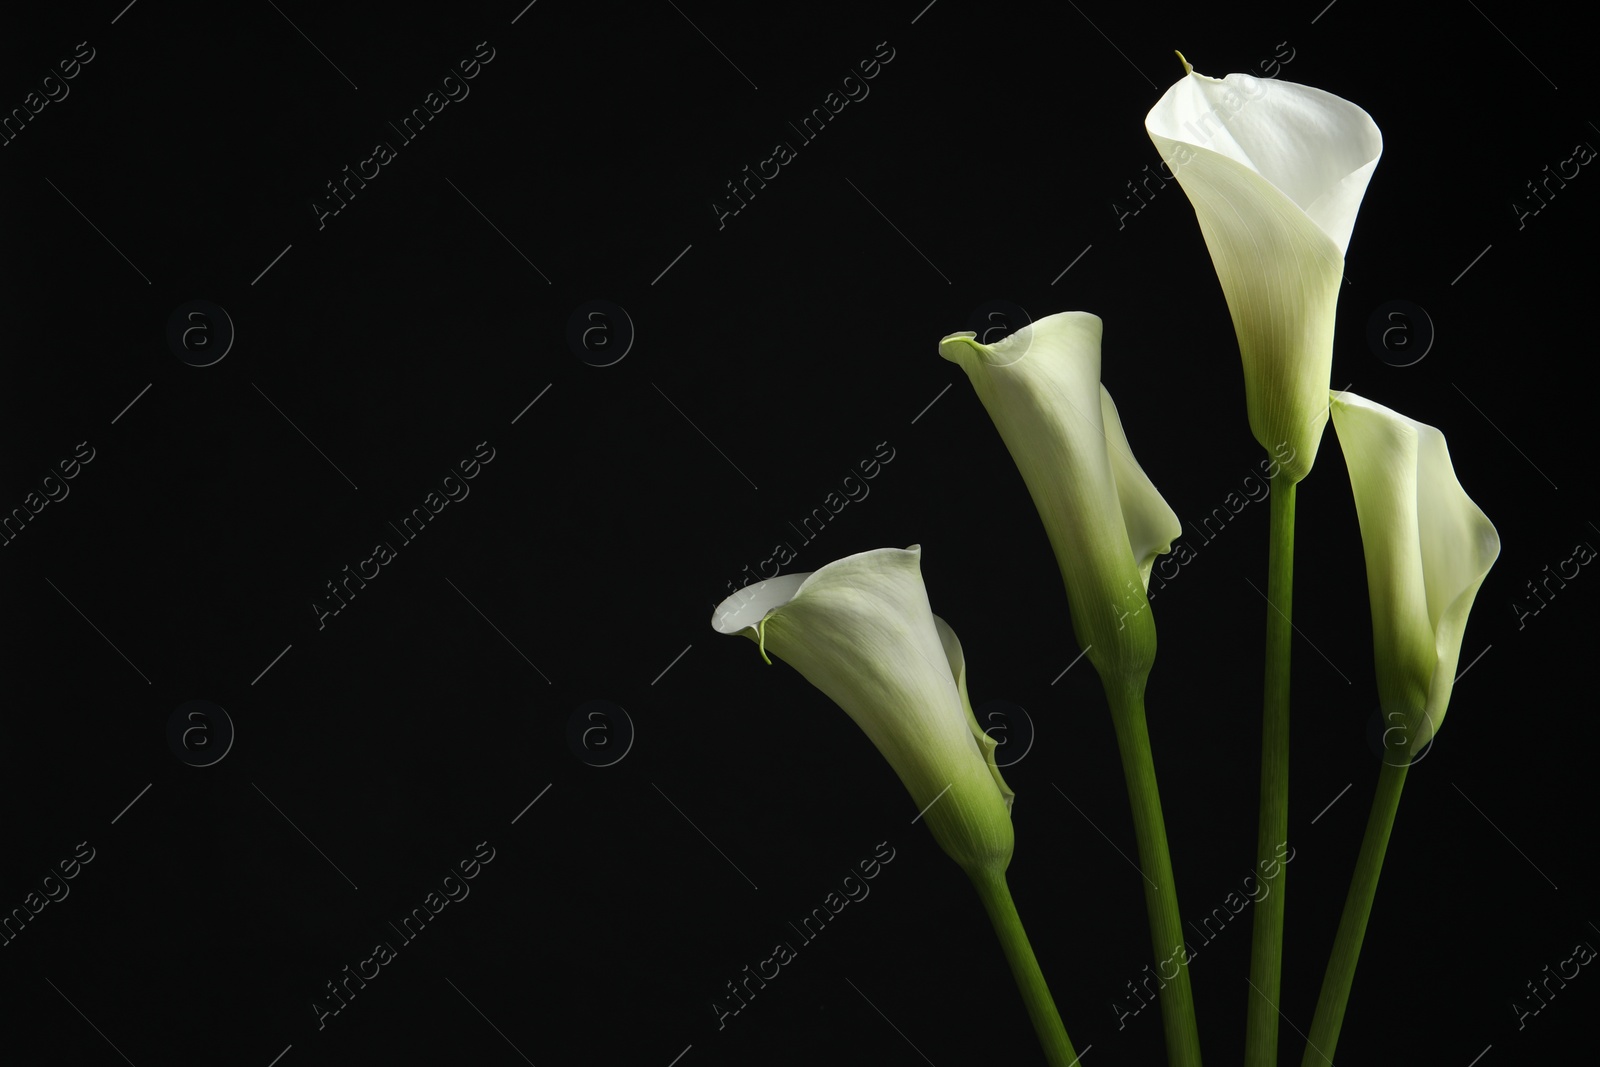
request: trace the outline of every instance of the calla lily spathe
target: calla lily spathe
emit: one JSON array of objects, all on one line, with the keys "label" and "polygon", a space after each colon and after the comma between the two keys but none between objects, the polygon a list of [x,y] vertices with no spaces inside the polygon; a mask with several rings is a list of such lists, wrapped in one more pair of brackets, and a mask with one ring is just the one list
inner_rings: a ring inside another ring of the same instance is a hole
[{"label": "calla lily spathe", "polygon": [[1408,739],[1413,755],[1426,745],[1445,717],[1470,607],[1500,549],[1499,535],[1483,511],[1468,497],[1455,474],[1442,432],[1349,392],[1332,393],[1332,419],[1348,467],[1363,541],[1373,624],[1377,681],[1386,721],[1403,722],[1422,716],[1415,735]]},{"label": "calla lily spathe", "polygon": [[1221,80],[1199,74],[1185,61],[1186,76],[1172,86],[1146,116],[1147,132],[1194,207],[1236,329],[1244,371],[1248,417],[1254,437],[1271,453],[1288,452],[1282,468],[1292,483],[1300,481],[1312,468],[1327,418],[1335,313],[1346,253],[1358,209],[1382,151],[1382,136],[1371,116],[1351,102],[1309,86],[1233,73]]},{"label": "calla lily spathe", "polygon": [[953,630],[932,613],[920,568],[920,545],[905,549],[883,548],[844,557],[814,572],[786,575],[746,587],[716,607],[711,624],[721,634],[744,634],[759,643],[764,658],[774,652],[848,713],[896,771],[940,846],[967,871],[1004,872],[1015,844],[1009,812],[1012,795],[993,760],[997,743],[982,732],[967,700],[964,654]]},{"label": "calla lily spathe", "polygon": [[1181,531],[1179,521],[1132,455],[1114,402],[1100,381],[1102,320],[1084,311],[1048,315],[991,345],[979,344],[971,331],[949,335],[940,342],[940,355],[964,368],[1022,475],[1044,523],[1065,582],[1076,636],[1103,677],[1145,677],[1155,654],[1155,631],[1145,594],[1155,557],[1167,551]]}]

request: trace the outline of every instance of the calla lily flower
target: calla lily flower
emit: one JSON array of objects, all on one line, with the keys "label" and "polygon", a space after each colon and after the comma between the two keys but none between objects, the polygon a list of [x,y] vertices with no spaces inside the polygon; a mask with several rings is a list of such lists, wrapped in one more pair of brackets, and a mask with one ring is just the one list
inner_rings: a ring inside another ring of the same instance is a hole
[{"label": "calla lily flower", "polygon": [[1499,535],[1485,514],[1466,494],[1454,472],[1444,436],[1439,430],[1348,392],[1332,393],[1332,417],[1349,472],[1363,541],[1374,634],[1377,681],[1386,721],[1409,723],[1421,715],[1414,737],[1408,738],[1412,755],[1426,745],[1445,717],[1470,607],[1500,549]]},{"label": "calla lily flower", "polygon": [[940,355],[964,368],[1022,475],[1044,523],[1065,582],[1075,633],[1102,677],[1145,677],[1155,654],[1155,631],[1145,595],[1155,557],[1168,550],[1181,531],[1179,521],[1132,455],[1115,405],[1100,380],[1102,320],[1087,312],[1066,312],[1044,316],[992,345],[979,344],[973,332],[961,331],[940,340]]},{"label": "calla lily flower", "polygon": [[1314,87],[1234,73],[1220,80],[1199,74],[1185,61],[1186,76],[1172,86],[1146,116],[1146,131],[1193,205],[1234,322],[1243,364],[1249,422],[1255,438],[1270,453],[1288,452],[1282,469],[1294,483],[1311,470],[1326,422],[1336,307],[1346,252],[1358,210],[1382,150],[1382,135],[1371,117],[1357,105]]},{"label": "calla lily flower", "polygon": [[954,631],[932,613],[920,568],[920,545],[905,549],[885,548],[850,555],[812,572],[786,575],[748,586],[716,607],[711,624],[721,634],[743,634],[758,642],[764,659],[773,651],[841,707],[860,727],[897,773],[941,847],[966,871],[1004,872],[1015,844],[1009,808],[1013,797],[993,759],[997,743],[981,731],[967,699],[964,655]]}]

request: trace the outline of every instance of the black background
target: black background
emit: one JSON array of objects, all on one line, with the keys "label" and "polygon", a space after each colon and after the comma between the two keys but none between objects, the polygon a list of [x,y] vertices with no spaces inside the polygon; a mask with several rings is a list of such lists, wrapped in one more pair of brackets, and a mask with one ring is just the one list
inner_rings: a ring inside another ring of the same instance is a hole
[{"label": "black background", "polygon": [[[1600,931],[1593,895],[1592,576],[1587,568],[1521,626],[1512,603],[1581,541],[1600,543],[1591,493],[1593,238],[1599,179],[1585,169],[1519,229],[1512,201],[1581,142],[1598,143],[1586,40],[1554,15],[1464,2],[1402,17],[1391,4],[972,5],[533,4],[203,6],[115,0],[15,14],[1,44],[0,108],[10,111],[85,40],[95,57],[0,153],[4,338],[0,505],[8,513],[84,440],[95,459],[0,552],[5,620],[0,907],[8,913],[84,840],[96,858],[0,952],[8,1062],[81,1064],[402,1062],[715,1064],[1039,1062],[1036,1042],[975,894],[918,823],[912,802],[857,727],[791,669],[708,627],[713,606],[783,539],[804,571],[860,550],[920,543],[932,605],[964,638],[974,702],[1014,701],[1038,732],[1007,777],[1017,793],[1011,886],[1071,1036],[1091,1066],[1161,1061],[1158,1010],[1119,1019],[1113,1005],[1151,958],[1131,821],[1103,692],[1073,640],[1058,572],[1026,489],[964,375],[935,352],[987,300],[1105,318],[1104,378],[1139,460],[1182,519],[1197,556],[1153,599],[1161,644],[1147,702],[1184,916],[1195,921],[1242,885],[1254,852],[1267,503],[1251,505],[1208,544],[1194,526],[1255,468],[1232,325],[1189,203],[1173,184],[1121,221],[1113,205],[1157,158],[1142,120],[1180,70],[1172,48],[1215,76],[1293,52],[1279,73],[1365,106],[1386,140],[1347,255],[1332,381],[1444,430],[1462,483],[1498,527],[1503,551],[1476,599],[1447,726],[1409,778],[1337,1054],[1365,1063],[1536,1063],[1584,1035],[1599,981],[1585,970],[1519,1030],[1513,999]],[[1298,498],[1290,864],[1281,1062],[1297,1064],[1379,766],[1366,736],[1376,708],[1365,575],[1349,485],[1331,429]],[[720,1032],[710,1002],[885,840],[896,859]],[[320,1030],[310,1004],[484,840],[496,851],[470,888]],[[320,629],[311,603],[484,440],[496,457],[397,559]],[[1201,948],[1191,971],[1209,1061],[1235,1062],[1243,1045],[1249,913]],[[238,735],[221,763],[186,767],[167,745],[168,716],[193,698],[223,706]],[[188,366],[164,339],[172,310],[197,298],[225,307],[238,336],[222,362]],[[637,335],[621,362],[593,367],[567,345],[568,317],[593,298],[625,307]],[[588,767],[567,744],[569,718],[595,698],[623,706],[637,734],[621,763]],[[1391,299],[1424,307],[1438,335],[1420,363],[1393,367],[1366,343],[1369,317]],[[410,145],[388,131],[483,40],[495,57]],[[883,442],[895,458],[809,545],[789,530]],[[882,42],[894,57],[811,144],[789,130]],[[310,203],[382,138],[398,156],[321,229]],[[712,202],[782,139],[798,157],[720,228]]]}]

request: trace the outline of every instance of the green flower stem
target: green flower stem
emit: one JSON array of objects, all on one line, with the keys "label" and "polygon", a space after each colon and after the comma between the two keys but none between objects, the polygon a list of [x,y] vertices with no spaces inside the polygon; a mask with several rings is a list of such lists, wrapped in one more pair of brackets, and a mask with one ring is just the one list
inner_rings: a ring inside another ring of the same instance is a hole
[{"label": "green flower stem", "polygon": [[1121,684],[1109,680],[1105,684],[1131,805],[1153,947],[1159,972],[1163,961],[1172,961],[1176,972],[1170,979],[1162,972],[1163,985],[1159,994],[1170,1067],[1201,1067],[1201,1056],[1184,937],[1144,709],[1144,677]]},{"label": "green flower stem", "polygon": [[1077,1058],[1021,922],[1003,872],[984,869],[972,869],[968,873],[983,902],[1000,942],[1050,1067],[1075,1067]]},{"label": "green flower stem", "polygon": [[1332,1061],[1383,862],[1408,768],[1407,764],[1393,765],[1387,757],[1381,770],[1373,803],[1316,1008],[1303,1063],[1309,1067]]},{"label": "green flower stem", "polygon": [[[1273,491],[1270,519],[1262,741],[1257,861],[1273,861],[1278,845],[1287,841],[1288,813],[1290,657],[1292,630],[1293,547],[1296,484],[1287,480]],[[1275,1067],[1277,1056],[1286,870],[1280,870],[1276,890],[1255,904],[1244,1067]]]}]

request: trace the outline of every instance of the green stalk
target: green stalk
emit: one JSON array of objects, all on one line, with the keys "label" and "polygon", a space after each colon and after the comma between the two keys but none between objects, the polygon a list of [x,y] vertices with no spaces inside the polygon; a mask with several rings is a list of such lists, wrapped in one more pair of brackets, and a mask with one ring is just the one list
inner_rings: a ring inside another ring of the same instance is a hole
[{"label": "green stalk", "polygon": [[[1257,852],[1258,862],[1275,860],[1277,845],[1287,841],[1288,813],[1289,715],[1295,483],[1287,481],[1272,494],[1269,545],[1265,663]],[[1281,870],[1275,891],[1256,903],[1254,916],[1245,1050],[1244,1067],[1275,1067],[1277,1056],[1286,870]]]},{"label": "green stalk", "polygon": [[1407,763],[1393,764],[1389,760],[1406,758],[1408,754],[1386,757],[1379,778],[1372,807],[1319,997],[1303,1062],[1306,1067],[1317,1067],[1332,1060],[1377,886],[1408,768]]},{"label": "green stalk", "polygon": [[975,868],[967,872],[981,898],[999,939],[1032,1023],[1050,1067],[1074,1067],[1078,1058],[1070,1041],[1023,927],[1003,872]]},{"label": "green stalk", "polygon": [[1159,972],[1163,961],[1172,961],[1177,973],[1162,985],[1159,997],[1170,1067],[1201,1067],[1201,1056],[1184,937],[1144,709],[1144,678],[1119,684],[1108,681],[1106,687],[1131,805],[1153,947]]}]

